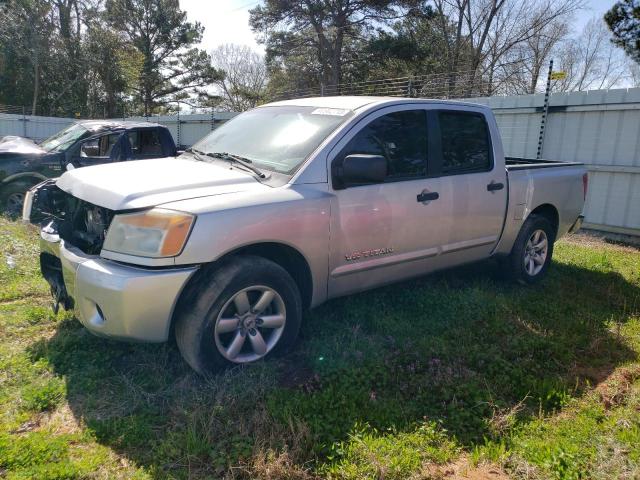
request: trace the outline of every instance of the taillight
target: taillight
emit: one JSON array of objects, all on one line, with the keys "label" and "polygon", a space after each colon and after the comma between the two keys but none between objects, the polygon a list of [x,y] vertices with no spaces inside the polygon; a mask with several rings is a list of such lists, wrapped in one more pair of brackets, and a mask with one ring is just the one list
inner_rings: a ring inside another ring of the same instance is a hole
[{"label": "taillight", "polygon": [[587,193],[588,187],[588,173],[584,173],[582,177],[583,185],[583,200],[587,201],[586,200]]}]

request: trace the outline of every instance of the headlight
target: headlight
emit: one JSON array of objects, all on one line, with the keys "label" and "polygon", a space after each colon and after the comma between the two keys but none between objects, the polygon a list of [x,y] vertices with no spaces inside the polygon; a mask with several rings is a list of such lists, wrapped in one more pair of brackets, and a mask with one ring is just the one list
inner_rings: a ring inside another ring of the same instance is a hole
[{"label": "headlight", "polygon": [[109,227],[103,248],[113,252],[148,257],[169,257],[178,255],[181,251],[188,236],[195,217],[186,213],[156,208],[150,210],[128,214],[119,214],[114,217]]}]

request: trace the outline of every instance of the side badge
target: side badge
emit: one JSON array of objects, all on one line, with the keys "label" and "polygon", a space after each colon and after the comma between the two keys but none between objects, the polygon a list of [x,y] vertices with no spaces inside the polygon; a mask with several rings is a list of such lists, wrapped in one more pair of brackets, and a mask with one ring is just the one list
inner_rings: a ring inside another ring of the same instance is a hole
[{"label": "side badge", "polygon": [[364,251],[354,252],[350,254],[345,255],[345,259],[348,261],[358,260],[358,259],[377,256],[385,255],[393,253],[393,247],[387,247],[385,248],[373,249]]}]

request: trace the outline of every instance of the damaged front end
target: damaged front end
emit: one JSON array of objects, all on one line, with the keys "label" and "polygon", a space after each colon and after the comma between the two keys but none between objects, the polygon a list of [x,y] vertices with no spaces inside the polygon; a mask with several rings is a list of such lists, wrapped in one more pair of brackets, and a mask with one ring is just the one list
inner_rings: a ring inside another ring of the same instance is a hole
[{"label": "damaged front end", "polygon": [[[27,211],[28,207],[26,201],[23,216],[28,216],[26,220],[43,224],[40,232],[42,252],[40,256],[40,263],[42,275],[49,284],[54,301],[53,309],[56,313],[61,304],[65,310],[73,309],[74,303],[72,287],[74,278],[66,278],[59,251],[62,241],[67,249],[76,249],[87,255],[98,256],[102,248],[107,230],[114,215],[113,211],[76,198],[47,181],[34,188],[32,199],[34,205],[38,205],[38,210],[32,209],[30,217]],[[39,215],[37,222],[33,221],[33,211]]]},{"label": "damaged front end", "polygon": [[35,224],[42,226],[42,231],[53,232],[68,243],[78,248],[86,254],[95,255],[100,253],[109,226],[114,215],[113,211],[76,198],[56,186],[56,179],[43,181],[28,192],[23,209],[23,220]]},{"label": "damaged front end", "polygon": [[26,192],[23,206],[22,215],[23,221],[37,225],[44,225],[54,217],[55,213],[61,209],[64,197],[63,192],[56,185],[56,179],[48,179],[31,188]]},{"label": "damaged front end", "polygon": [[71,310],[74,306],[74,299],[67,291],[64,279],[61,260],[56,256],[43,251],[40,255],[40,264],[41,272],[50,287],[51,294],[53,298],[52,309],[56,315],[61,304],[65,310]]}]

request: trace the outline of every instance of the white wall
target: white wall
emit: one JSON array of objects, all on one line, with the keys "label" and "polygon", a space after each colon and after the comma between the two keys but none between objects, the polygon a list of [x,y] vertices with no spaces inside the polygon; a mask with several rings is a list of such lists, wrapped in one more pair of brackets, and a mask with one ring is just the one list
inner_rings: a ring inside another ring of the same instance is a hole
[{"label": "white wall", "polygon": [[[233,112],[214,112],[213,119],[211,114],[203,114],[183,115],[179,116],[180,128],[180,133],[178,137],[178,116],[129,117],[125,120],[145,121],[154,122],[167,126],[171,132],[175,142],[185,147],[192,145],[212,130],[237,114]],[[0,137],[8,135],[24,136],[39,141],[49,137],[76,121],[69,118],[30,116],[24,116],[16,114],[0,114]]]},{"label": "white wall", "polygon": [[0,114],[0,136],[12,135],[32,138],[37,141],[45,139],[74,122],[74,119],[53,117],[29,116],[25,116],[13,114]]},{"label": "white wall", "polygon": [[226,121],[239,114],[235,112],[215,112],[212,114],[201,114],[179,115],[179,123],[180,131],[178,134],[178,116],[174,115],[168,116],[136,117],[130,117],[126,120],[148,121],[165,125],[171,132],[176,144],[186,147],[191,146],[203,137]]},{"label": "white wall", "polygon": [[[585,226],[620,233],[640,235],[640,88],[552,94],[542,152],[542,158],[584,162],[589,170],[589,188],[585,213]],[[475,102],[488,105],[494,110],[502,136],[506,154],[510,156],[536,157],[542,107],[545,95],[538,94],[513,97],[490,97],[470,99]]]}]

